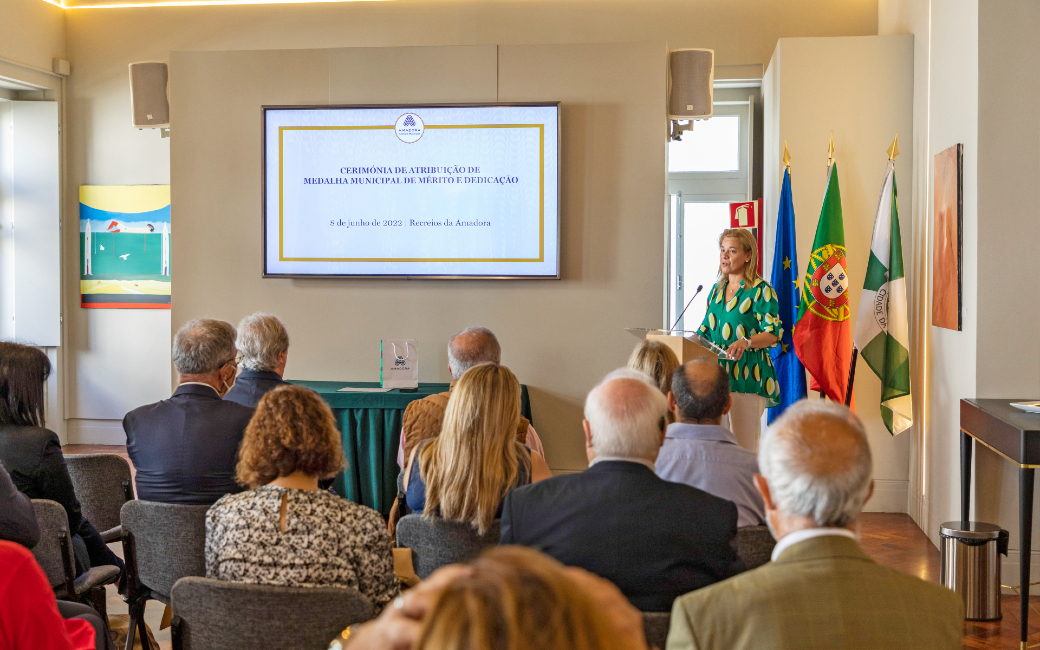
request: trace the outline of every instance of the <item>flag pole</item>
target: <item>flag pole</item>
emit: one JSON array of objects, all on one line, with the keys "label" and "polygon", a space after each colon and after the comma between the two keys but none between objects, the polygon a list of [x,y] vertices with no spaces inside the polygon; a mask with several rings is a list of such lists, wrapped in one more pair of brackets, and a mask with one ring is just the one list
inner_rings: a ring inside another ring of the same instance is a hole
[{"label": "flag pole", "polygon": [[[833,137],[833,131],[832,129],[830,136],[828,151],[827,169],[829,174],[831,166],[833,165],[834,146]],[[821,386],[820,397],[822,399],[826,399],[826,395]]]},{"label": "flag pole", "polygon": [[855,375],[858,356],[858,349],[854,346],[853,346],[846,392],[844,400],[845,406],[850,406],[853,393],[853,387],[855,379]]},{"label": "flag pole", "polygon": [[[856,367],[858,356],[858,349],[853,344],[852,354],[845,398],[845,405],[850,406],[853,393]],[[894,137],[892,145],[887,150],[889,162],[894,165],[894,158],[899,155],[898,142],[898,131]],[[831,146],[833,148],[833,139]]]}]

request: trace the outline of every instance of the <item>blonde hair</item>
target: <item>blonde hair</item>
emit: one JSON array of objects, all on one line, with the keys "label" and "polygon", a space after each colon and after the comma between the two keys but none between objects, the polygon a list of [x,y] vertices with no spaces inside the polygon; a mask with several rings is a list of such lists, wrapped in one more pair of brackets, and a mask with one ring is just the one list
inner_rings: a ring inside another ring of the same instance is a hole
[{"label": "blonde hair", "polygon": [[[633,351],[628,361],[627,366],[646,375],[659,390],[666,396],[671,390],[673,374],[680,364],[679,360],[672,349],[660,341],[642,340]],[[669,411],[668,416],[669,423],[674,422],[674,414]]]},{"label": "blonde hair", "polygon": [[493,523],[500,503],[514,483],[522,465],[530,472],[530,457],[520,452],[522,445],[515,439],[520,419],[520,384],[508,367],[486,364],[468,369],[458,381],[449,398],[440,435],[422,447],[417,458],[421,477],[426,486],[425,517],[431,517],[438,508],[442,517],[453,520],[468,522],[482,535]]},{"label": "blonde hair", "polygon": [[659,341],[643,340],[633,351],[628,361],[628,367],[641,372],[648,376],[652,382],[665,396],[671,389],[672,376],[680,364],[677,357],[670,347]]},{"label": "blonde hair", "polygon": [[473,571],[454,580],[441,592],[425,617],[416,648],[420,650],[623,650],[627,646],[603,611],[583,588],[567,574],[562,564],[532,549],[514,546],[494,547],[471,563]]},{"label": "blonde hair", "polygon": [[[721,247],[724,240],[728,238],[733,238],[738,240],[745,253],[749,253],[750,257],[745,266],[744,271],[745,286],[749,288],[753,286],[758,276],[758,254],[757,243],[749,230],[742,228],[726,229],[719,237],[719,246]],[[717,285],[720,290],[725,279],[720,266],[719,271],[719,278]]]}]

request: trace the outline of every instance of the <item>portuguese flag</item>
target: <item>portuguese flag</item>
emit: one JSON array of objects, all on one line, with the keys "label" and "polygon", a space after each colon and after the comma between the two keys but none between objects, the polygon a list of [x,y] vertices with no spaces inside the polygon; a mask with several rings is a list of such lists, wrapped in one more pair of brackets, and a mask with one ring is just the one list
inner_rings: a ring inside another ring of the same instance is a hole
[{"label": "portuguese flag", "polygon": [[795,353],[811,376],[809,389],[823,393],[833,401],[844,404],[853,345],[850,329],[849,280],[847,269],[840,191],[836,164],[832,164],[828,170],[828,179],[810,260],[802,282],[800,306],[793,333]]},{"label": "portuguese flag", "polygon": [[854,338],[862,359],[882,381],[881,407],[882,420],[892,435],[902,432],[912,424],[907,307],[897,203],[897,192],[894,174],[894,163],[890,162],[884,180],[872,238],[871,248]]}]

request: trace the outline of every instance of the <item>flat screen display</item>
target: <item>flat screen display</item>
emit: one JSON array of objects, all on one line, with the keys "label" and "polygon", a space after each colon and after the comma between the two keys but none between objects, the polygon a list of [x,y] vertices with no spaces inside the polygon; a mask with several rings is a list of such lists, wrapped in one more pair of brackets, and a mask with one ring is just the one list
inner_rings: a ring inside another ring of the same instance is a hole
[{"label": "flat screen display", "polygon": [[433,278],[559,278],[559,103],[384,106],[263,106],[263,240],[265,277],[343,276]]}]

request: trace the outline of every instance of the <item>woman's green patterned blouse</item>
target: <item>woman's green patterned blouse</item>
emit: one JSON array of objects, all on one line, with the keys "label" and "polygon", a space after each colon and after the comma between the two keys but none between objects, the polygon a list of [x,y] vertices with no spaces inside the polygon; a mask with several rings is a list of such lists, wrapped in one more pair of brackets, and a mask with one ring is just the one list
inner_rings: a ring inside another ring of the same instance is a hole
[{"label": "woman's green patterned blouse", "polygon": [[[779,340],[783,335],[782,324],[778,314],[779,307],[776,292],[763,278],[757,278],[749,289],[743,280],[733,299],[723,303],[728,283],[726,279],[715,285],[708,297],[708,310],[698,332],[724,349],[745,336],[752,336],[758,333],[772,333]],[[730,392],[758,394],[767,398],[767,407],[779,405],[779,388],[775,371],[767,348],[749,349],[744,352],[739,362],[720,357],[719,363],[726,367],[730,380]]]}]

